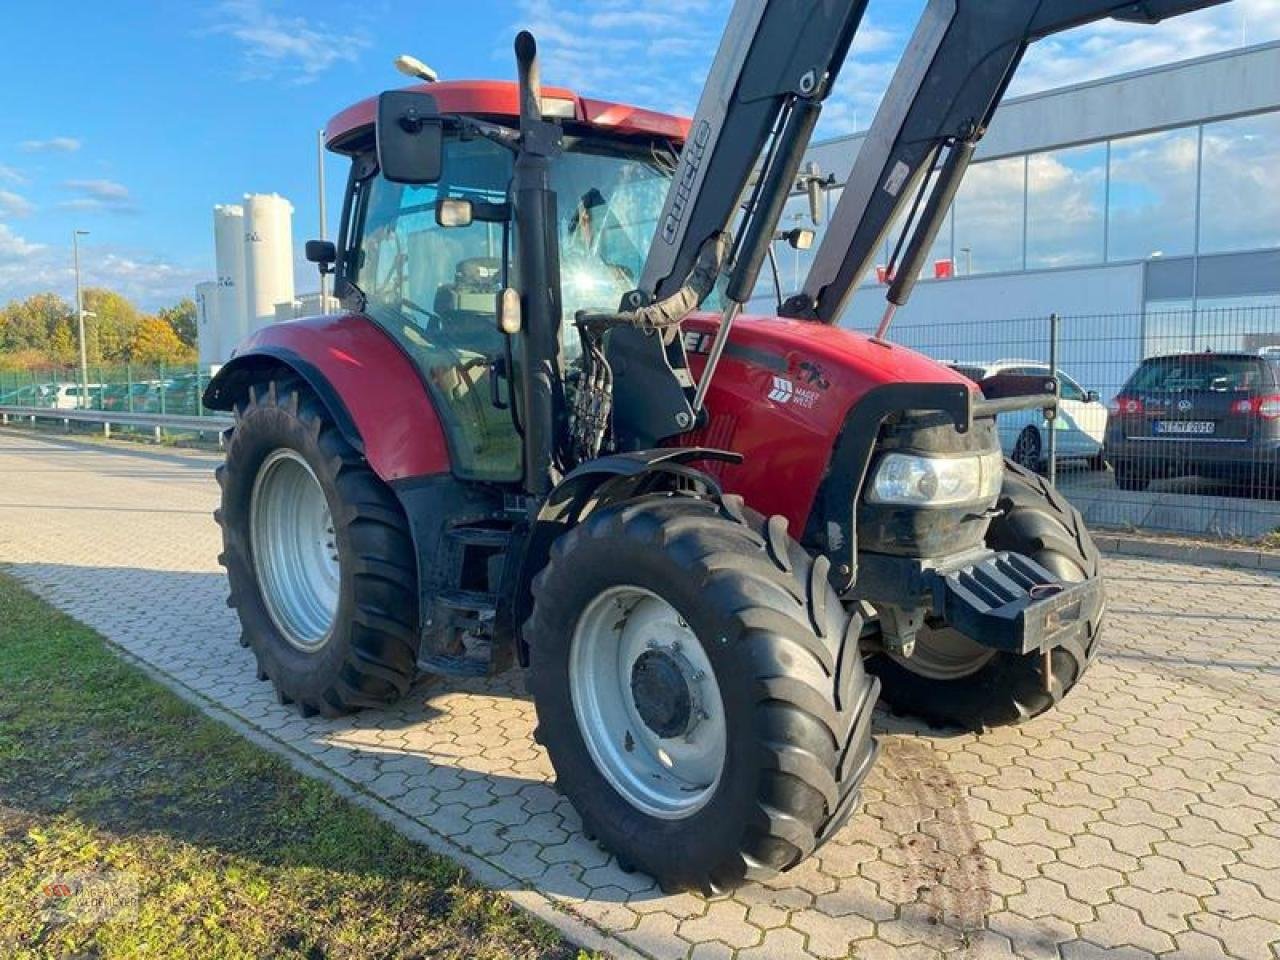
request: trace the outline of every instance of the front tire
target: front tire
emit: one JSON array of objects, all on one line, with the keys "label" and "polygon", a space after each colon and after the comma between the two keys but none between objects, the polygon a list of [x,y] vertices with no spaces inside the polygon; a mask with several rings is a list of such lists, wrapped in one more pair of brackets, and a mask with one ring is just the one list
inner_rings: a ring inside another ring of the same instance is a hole
[{"label": "front tire", "polygon": [[215,518],[222,528],[224,551],[219,560],[226,568],[230,586],[229,605],[236,609],[242,625],[242,641],[256,656],[260,679],[271,679],[281,703],[295,703],[301,715],[335,715],[392,702],[407,691],[415,672],[417,627],[416,562],[406,520],[397,498],[342,436],[320,400],[296,378],[283,374],[251,384],[235,410],[236,423],[227,437],[225,462],[216,470],[223,497]]},{"label": "front tire", "polygon": [[[584,829],[627,864],[653,875],[665,890],[697,889],[711,894],[795,867],[848,819],[875,752],[869,727],[878,685],[865,674],[857,648],[862,618],[848,615],[828,582],[825,558],[815,561],[787,535],[782,517],[766,521],[729,496],[719,503],[682,495],[653,495],[602,509],[560,538],[534,586],[535,606],[525,630],[531,646],[531,683],[540,732],[563,791],[582,817]],[[584,683],[584,663],[603,674]]]},{"label": "front tire", "polygon": [[[878,654],[868,658],[867,668],[882,680],[884,701],[899,712],[918,716],[931,723],[979,730],[1024,722],[1053,708],[1078,683],[1097,653],[1102,617],[1086,627],[1086,636],[1073,638],[1052,650],[1049,689],[1045,687],[1042,658],[1037,652],[1024,656],[985,648],[942,623],[921,629],[912,658]],[[1004,513],[992,521],[987,537],[988,548],[1027,555],[1063,581],[1076,582],[1100,576],[1100,556],[1079,513],[1047,480],[1008,461],[999,503]]]}]

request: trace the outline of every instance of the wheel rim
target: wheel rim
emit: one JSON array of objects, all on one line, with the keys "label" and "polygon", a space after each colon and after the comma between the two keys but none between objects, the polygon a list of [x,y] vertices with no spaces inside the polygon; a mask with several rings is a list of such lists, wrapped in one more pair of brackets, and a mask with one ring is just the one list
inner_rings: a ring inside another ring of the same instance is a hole
[{"label": "wheel rim", "polygon": [[935,630],[926,628],[921,630],[917,636],[911,657],[905,657],[895,652],[889,653],[889,657],[913,673],[935,680],[955,680],[969,676],[981,669],[995,656],[996,651],[981,645],[952,628],[945,627]]},{"label": "wheel rim", "polygon": [[273,623],[290,644],[303,652],[314,652],[326,644],[336,618],[340,584],[340,565],[331,515],[324,492],[309,465],[295,450],[281,447],[266,458],[259,469],[252,492],[250,526],[255,571],[262,597]]},{"label": "wheel rim", "polygon": [[726,725],[724,709],[713,667],[696,635],[671,605],[643,587],[618,586],[600,593],[580,615],[571,644],[569,667],[570,692],[580,733],[599,771],[619,794],[636,809],[660,819],[679,819],[692,815],[708,803],[719,782],[726,757]]},{"label": "wheel rim", "polygon": [[1019,465],[1032,470],[1038,465],[1040,444],[1038,435],[1029,431],[1025,431],[1020,435],[1015,447],[1014,458]]}]

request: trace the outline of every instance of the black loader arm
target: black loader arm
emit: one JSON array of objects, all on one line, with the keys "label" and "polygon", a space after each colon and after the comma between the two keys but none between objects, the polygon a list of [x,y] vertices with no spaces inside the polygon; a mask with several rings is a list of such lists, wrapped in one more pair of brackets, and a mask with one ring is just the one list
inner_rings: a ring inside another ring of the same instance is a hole
[{"label": "black loader arm", "polygon": [[[689,283],[710,251],[720,249],[723,256],[715,272],[731,270],[725,297],[731,306],[724,329],[750,295],[820,111],[861,22],[868,0],[736,0],[712,65],[674,175],[637,290],[627,295],[609,334],[608,358],[618,374],[613,384],[615,429],[623,448],[635,449],[690,428],[703,396],[694,394],[682,343],[674,328],[710,291]],[[732,245],[723,241],[742,209],[742,218]],[[709,381],[718,353],[714,350],[703,381]],[[653,314],[662,314],[666,329],[654,329]],[[649,307],[646,317],[633,316]]]},{"label": "black loader arm", "polygon": [[[905,303],[969,162],[1028,46],[1040,38],[1105,18],[1150,23],[1221,3],[1226,0],[983,0],[929,0],[860,150],[802,290],[784,305],[784,315],[836,323],[900,211],[907,211],[904,228],[889,264],[889,304],[878,335],[884,336],[894,309]],[[925,175],[936,168],[938,175],[930,188]]]}]

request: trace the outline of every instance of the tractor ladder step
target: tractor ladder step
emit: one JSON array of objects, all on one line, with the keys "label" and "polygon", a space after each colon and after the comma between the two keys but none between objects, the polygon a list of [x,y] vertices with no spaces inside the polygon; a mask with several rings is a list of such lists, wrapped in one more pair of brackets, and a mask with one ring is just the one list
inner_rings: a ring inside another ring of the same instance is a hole
[{"label": "tractor ladder step", "polygon": [[479,619],[491,618],[496,613],[497,605],[497,599],[493,594],[477,591],[454,589],[441,591],[436,598],[439,605],[454,611],[476,613]]}]

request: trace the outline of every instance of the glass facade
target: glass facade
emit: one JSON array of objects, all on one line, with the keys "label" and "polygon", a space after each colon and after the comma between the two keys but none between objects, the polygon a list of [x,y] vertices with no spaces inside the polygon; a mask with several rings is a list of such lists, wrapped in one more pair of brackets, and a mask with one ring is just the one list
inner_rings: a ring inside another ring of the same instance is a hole
[{"label": "glass facade", "polygon": [[[956,276],[1077,266],[1280,247],[1280,192],[1273,183],[1280,166],[1280,111],[1263,114],[1079,146],[975,163],[968,171],[934,247],[930,260],[952,260]],[[882,262],[887,263],[898,235],[895,229],[886,243]],[[829,192],[831,208],[840,194],[838,187]]]}]

